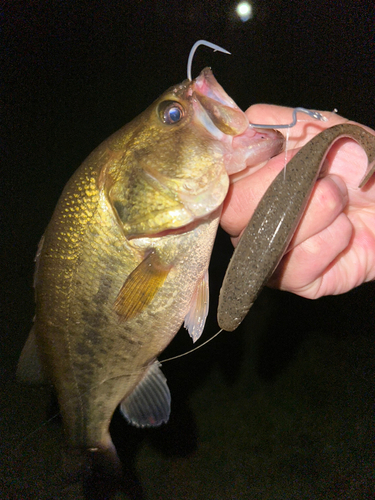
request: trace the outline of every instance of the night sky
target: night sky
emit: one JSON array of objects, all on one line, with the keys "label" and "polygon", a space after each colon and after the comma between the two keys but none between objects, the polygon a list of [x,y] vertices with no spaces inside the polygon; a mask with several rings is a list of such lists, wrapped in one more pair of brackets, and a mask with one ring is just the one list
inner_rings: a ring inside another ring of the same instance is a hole
[{"label": "night sky", "polygon": [[[332,2],[267,0],[254,2],[254,17],[245,24],[235,17],[235,1],[202,0],[198,2],[156,1],[93,1],[89,2],[39,1],[33,2],[8,2],[1,15],[2,28],[0,84],[2,88],[1,111],[1,146],[2,150],[1,197],[1,324],[0,375],[6,399],[14,388],[14,371],[20,351],[29,331],[34,311],[32,279],[36,248],[65,184],[87,155],[102,141],[141,112],[167,88],[185,79],[188,54],[196,40],[205,39],[224,47],[233,54],[229,56],[202,47],[197,50],[193,65],[193,77],[205,66],[211,66],[217,79],[231,97],[244,109],[255,103],[262,102],[324,110],[338,109],[340,114],[375,128],[375,9],[373,1],[352,2],[348,1]],[[19,405],[27,405],[27,390],[16,397]],[[230,243],[221,235],[222,246],[229,257]],[[5,432],[12,433],[13,426],[5,421]],[[21,439],[23,432],[17,426],[17,439]],[[343,307],[337,298],[336,311]],[[325,314],[329,308],[324,301]]]}]

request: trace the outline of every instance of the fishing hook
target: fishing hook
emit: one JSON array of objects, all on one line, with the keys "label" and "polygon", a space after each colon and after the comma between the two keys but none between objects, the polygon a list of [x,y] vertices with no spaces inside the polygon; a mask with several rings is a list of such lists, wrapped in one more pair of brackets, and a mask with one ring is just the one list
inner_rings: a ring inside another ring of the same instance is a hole
[{"label": "fishing hook", "polygon": [[[322,121],[327,121],[327,118],[320,113],[316,111],[312,111],[302,107],[297,107],[293,109],[292,117],[293,117],[292,123],[286,124],[278,124],[274,125],[258,124],[250,123],[249,126],[252,127],[261,128],[280,129],[291,128],[295,126],[297,122],[297,116],[296,116],[298,112],[304,113],[310,116],[315,119]],[[192,82],[192,63],[194,55],[197,49],[201,45],[203,45],[213,49],[215,52],[218,51],[227,54],[231,55],[231,53],[225,49],[217,45],[205,40],[197,40],[192,47],[189,54],[187,66],[187,78]]]},{"label": "fishing hook", "polygon": [[307,114],[313,118],[324,122],[329,120],[320,113],[316,111],[312,111],[302,107],[294,107],[292,115],[294,120],[289,124],[282,124],[270,125],[258,124],[250,123],[249,125],[250,127],[274,129],[291,128],[295,126],[297,122],[297,118],[296,116],[298,112]]},{"label": "fishing hook", "polygon": [[199,40],[193,45],[189,54],[187,66],[187,77],[191,82],[192,80],[192,76],[191,72],[192,66],[192,61],[197,48],[201,45],[204,45],[208,47],[213,49],[215,52],[218,51],[229,55],[232,54],[225,49],[217,45],[212,43],[205,40]]}]

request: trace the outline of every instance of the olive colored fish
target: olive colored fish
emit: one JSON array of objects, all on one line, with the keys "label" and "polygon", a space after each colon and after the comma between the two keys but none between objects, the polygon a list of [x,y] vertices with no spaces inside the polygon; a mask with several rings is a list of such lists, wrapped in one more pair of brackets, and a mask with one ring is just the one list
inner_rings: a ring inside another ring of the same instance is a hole
[{"label": "olive colored fish", "polygon": [[259,203],[241,238],[228,266],[220,293],[218,311],[218,323],[221,328],[228,331],[234,331],[245,317],[262,289],[269,279],[283,256],[301,218],[328,151],[337,140],[343,137],[354,139],[366,152],[368,159],[367,171],[359,187],[364,186],[375,171],[375,136],[358,126],[349,124],[340,124],[323,131],[306,144],[290,161],[274,180]]},{"label": "olive colored fish", "polygon": [[201,336],[208,310],[208,266],[222,205],[229,186],[228,173],[277,154],[283,147],[283,136],[275,131],[259,131],[249,128],[246,116],[215,80],[210,69],[205,69],[194,81],[187,80],[169,89],[144,112],[100,145],[85,161],[69,181],[64,190],[38,249],[35,275],[36,315],[34,325],[20,358],[17,375],[21,381],[37,382],[44,378],[50,380],[56,389],[67,439],[73,447],[92,451],[116,459],[116,454],[109,432],[110,421],[117,406],[129,422],[139,427],[159,425],[168,420],[170,409],[170,393],[156,357],[170,342],[183,322],[194,341]]}]

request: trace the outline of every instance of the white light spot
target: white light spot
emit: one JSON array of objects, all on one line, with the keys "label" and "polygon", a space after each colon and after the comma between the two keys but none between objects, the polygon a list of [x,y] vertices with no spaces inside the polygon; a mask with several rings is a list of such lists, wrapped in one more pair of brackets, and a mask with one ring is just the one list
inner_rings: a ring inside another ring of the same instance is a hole
[{"label": "white light spot", "polygon": [[242,22],[246,22],[247,21],[253,17],[253,10],[252,5],[248,2],[244,1],[237,3],[236,9],[236,13]]}]

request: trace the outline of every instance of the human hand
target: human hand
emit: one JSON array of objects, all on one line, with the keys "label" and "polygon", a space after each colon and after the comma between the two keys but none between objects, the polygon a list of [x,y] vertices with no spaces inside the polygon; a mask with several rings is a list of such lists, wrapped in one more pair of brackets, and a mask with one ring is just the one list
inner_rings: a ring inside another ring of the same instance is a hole
[{"label": "human hand", "polygon": [[[344,138],[334,143],[327,156],[328,169],[324,169],[324,177],[318,180],[314,188],[310,201],[286,253],[268,284],[311,299],[326,295],[343,293],[366,281],[375,280],[375,176],[360,190],[358,185],[364,174],[367,163],[366,155],[360,146],[351,139]],[[299,122],[288,131],[287,153],[283,152],[259,167],[253,168],[232,176],[232,183],[225,203],[221,221],[222,226],[231,236],[235,247],[240,236],[262,196],[277,174],[297,151],[313,137],[326,128],[349,121],[341,116],[328,112],[322,112],[329,120],[323,123],[298,114]],[[253,105],[246,113],[251,123],[287,123],[291,121],[292,109],[269,105]],[[364,127],[374,135],[374,130]]]}]

